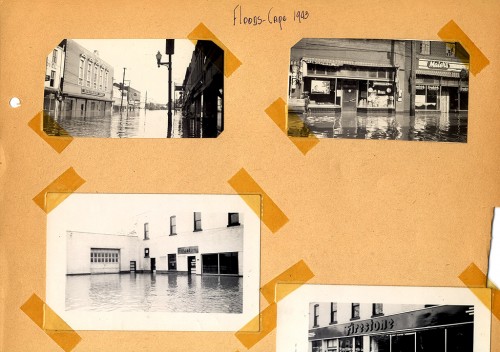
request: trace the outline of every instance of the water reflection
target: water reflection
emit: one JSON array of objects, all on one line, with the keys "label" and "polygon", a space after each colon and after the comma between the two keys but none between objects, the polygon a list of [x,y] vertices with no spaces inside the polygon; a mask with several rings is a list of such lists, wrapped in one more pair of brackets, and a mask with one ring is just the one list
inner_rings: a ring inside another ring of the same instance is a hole
[{"label": "water reflection", "polygon": [[212,138],[217,137],[218,133],[217,123],[216,119],[198,119],[185,117],[180,111],[173,111],[172,125],[169,132],[168,119],[166,110],[142,110],[118,112],[112,114],[108,112],[104,114],[91,116],[86,116],[79,114],[62,116],[62,114],[56,117],[44,114],[43,129],[48,135],[55,136],[91,137],[106,138],[168,138]]},{"label": "water reflection", "polygon": [[313,136],[321,138],[375,139],[421,141],[467,142],[467,113],[431,113],[419,112],[411,118],[408,114],[400,113],[394,114],[372,115],[352,113],[344,113],[338,116],[329,116],[322,113],[315,113],[303,114],[298,118],[289,119],[288,134],[295,137],[308,137]]},{"label": "water reflection", "polygon": [[67,276],[66,287],[66,310],[101,311],[153,311],[176,312],[205,313],[241,313],[243,305],[243,281],[242,277],[224,276],[207,276],[180,274],[131,274],[114,274]]}]

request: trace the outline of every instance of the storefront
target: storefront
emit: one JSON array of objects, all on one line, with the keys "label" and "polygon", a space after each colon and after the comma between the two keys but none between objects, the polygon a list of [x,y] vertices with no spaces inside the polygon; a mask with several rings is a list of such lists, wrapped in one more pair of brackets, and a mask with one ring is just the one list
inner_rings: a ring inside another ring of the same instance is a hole
[{"label": "storefront", "polygon": [[413,311],[390,315],[364,320],[356,320],[349,323],[332,325],[309,330],[310,352],[425,352],[429,351],[438,352],[473,352],[474,308],[470,306],[445,306],[434,306]]},{"label": "storefront", "polygon": [[396,67],[391,65],[347,60],[325,59],[318,59],[303,57],[298,65],[297,61],[291,62],[290,87],[290,101],[305,100],[304,108],[306,112],[361,112],[374,111],[395,112]]},{"label": "storefront", "polygon": [[418,68],[416,71],[416,85],[415,106],[416,110],[437,111],[443,112],[468,111],[468,64],[449,61],[420,59],[418,61]]}]

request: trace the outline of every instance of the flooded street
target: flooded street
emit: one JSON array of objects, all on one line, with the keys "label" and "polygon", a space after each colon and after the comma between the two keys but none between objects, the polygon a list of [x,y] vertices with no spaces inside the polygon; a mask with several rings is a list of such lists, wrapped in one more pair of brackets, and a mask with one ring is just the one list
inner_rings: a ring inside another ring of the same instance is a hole
[{"label": "flooded street", "polygon": [[324,113],[294,114],[289,112],[288,127],[288,136],[301,137],[315,136],[319,138],[377,139],[394,140],[421,141],[460,142],[467,142],[467,113],[453,113],[417,112],[415,117],[410,117],[408,113],[382,114],[371,115],[355,113],[350,114],[344,113],[339,116],[329,116]]},{"label": "flooded street", "polygon": [[43,128],[46,133],[51,136],[95,137],[102,138],[216,138],[218,133],[215,119],[197,119],[184,117],[180,111],[172,111],[172,126],[169,134],[167,110],[147,110],[141,109],[139,110],[126,112],[100,115],[94,114],[94,116],[59,116],[54,119],[48,116],[44,116],[44,121]]},{"label": "flooded street", "polygon": [[207,276],[180,274],[128,273],[121,274],[85,275],[67,276],[66,287],[66,310],[97,311],[113,311],[130,312],[135,311],[158,312],[220,313],[242,313],[243,305],[243,278],[231,276]]}]

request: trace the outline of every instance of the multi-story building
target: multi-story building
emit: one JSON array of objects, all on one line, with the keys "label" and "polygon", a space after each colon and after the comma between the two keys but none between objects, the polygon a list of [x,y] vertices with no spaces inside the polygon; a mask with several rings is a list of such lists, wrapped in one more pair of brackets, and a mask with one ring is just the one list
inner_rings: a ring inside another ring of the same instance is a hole
[{"label": "multi-story building", "polygon": [[213,124],[219,133],[223,131],[224,125],[223,117],[224,113],[223,108],[224,59],[224,51],[211,41],[207,41],[199,40],[197,43],[193,52],[191,62],[189,66],[186,70],[185,78],[182,85],[184,90],[182,95],[183,107],[184,112],[189,116],[199,119],[203,119],[205,124]]},{"label": "multi-story building", "polygon": [[[99,116],[111,113],[112,95],[112,82],[114,70],[112,66],[100,58],[97,51],[91,51],[78,44],[76,41],[69,39],[64,39],[55,50],[62,51],[62,53],[58,54],[61,58],[60,62],[61,78],[58,83],[57,76],[57,69],[54,75],[54,86],[59,92],[57,96],[61,102],[56,110],[50,110],[50,106],[48,112],[53,111],[54,116],[67,117],[82,117]],[[49,86],[53,80],[49,80]]]},{"label": "multi-story building", "polygon": [[61,43],[46,57],[46,68],[44,88],[44,104],[43,109],[48,115],[55,116],[59,112],[60,102],[62,99],[62,92],[61,92],[64,73],[65,49],[65,43]]},{"label": "multi-story building", "polygon": [[135,223],[129,234],[103,234],[67,231],[67,274],[117,273],[134,271],[139,272],[173,273],[178,272],[203,275],[243,275],[243,220],[238,213],[229,213],[173,212],[169,214],[162,214],[152,211],[137,216]]},{"label": "multi-story building", "polygon": [[122,88],[122,83],[118,83],[114,82],[113,85],[113,112],[126,111],[128,110],[131,111],[138,109],[140,109],[141,93],[139,90],[135,89],[130,86],[126,85]]},{"label": "multi-story building", "polygon": [[309,305],[309,352],[424,352],[433,351],[438,352],[473,351],[474,317],[474,306],[444,305],[360,303],[315,302]]},{"label": "multi-story building", "polygon": [[467,53],[459,43],[450,43],[435,41],[415,41],[368,39],[303,39],[292,47],[289,75],[289,110],[293,112],[301,112],[305,111],[338,113],[361,112],[387,112],[408,111],[414,108],[419,109],[444,111],[467,110],[469,57]]}]

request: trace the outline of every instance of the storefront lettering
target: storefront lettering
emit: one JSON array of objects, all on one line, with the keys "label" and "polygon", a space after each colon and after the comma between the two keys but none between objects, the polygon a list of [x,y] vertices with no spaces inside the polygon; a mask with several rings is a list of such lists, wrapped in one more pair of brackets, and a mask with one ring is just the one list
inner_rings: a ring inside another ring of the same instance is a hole
[{"label": "storefront lettering", "polygon": [[105,95],[105,93],[101,92],[99,92],[92,90],[84,88],[81,88],[81,93],[84,94],[88,95],[97,96],[101,97]]},{"label": "storefront lettering", "polygon": [[449,69],[449,63],[444,61],[432,60],[427,63],[428,68],[441,69]]},{"label": "storefront lettering", "polygon": [[198,253],[198,246],[192,246],[190,247],[179,247],[178,250],[178,254],[185,254]]},{"label": "storefront lettering", "polygon": [[345,335],[348,336],[353,334],[366,333],[382,331],[389,330],[394,328],[394,319],[383,319],[381,320],[371,320],[366,322],[352,323],[345,327]]}]

